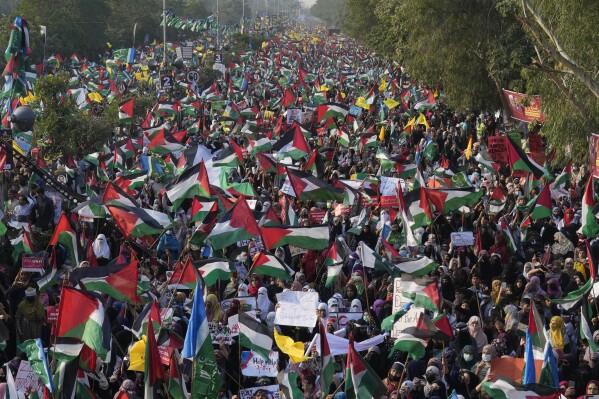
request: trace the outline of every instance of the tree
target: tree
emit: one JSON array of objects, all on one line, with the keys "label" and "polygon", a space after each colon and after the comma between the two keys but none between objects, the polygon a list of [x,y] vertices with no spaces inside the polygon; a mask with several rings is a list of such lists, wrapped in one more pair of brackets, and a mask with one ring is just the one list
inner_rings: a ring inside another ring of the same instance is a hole
[{"label": "tree", "polygon": [[317,0],[310,10],[311,15],[324,21],[327,26],[333,28],[339,28],[343,26],[345,16],[345,12],[347,0]]}]

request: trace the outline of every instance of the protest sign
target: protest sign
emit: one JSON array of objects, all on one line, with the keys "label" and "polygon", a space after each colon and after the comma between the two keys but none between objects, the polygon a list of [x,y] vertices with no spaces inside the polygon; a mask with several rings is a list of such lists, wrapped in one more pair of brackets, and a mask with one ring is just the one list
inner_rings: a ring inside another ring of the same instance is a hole
[{"label": "protest sign", "polygon": [[287,291],[276,295],[279,306],[276,311],[275,320],[275,324],[300,327],[313,327],[316,325],[317,317],[316,311],[319,301],[317,292]]},{"label": "protest sign", "polygon": [[22,271],[27,272],[34,273],[32,272],[43,273],[44,271],[44,259],[40,257],[22,257]]},{"label": "protest sign", "polygon": [[590,169],[594,178],[599,178],[599,134],[591,133],[589,140],[589,153]]},{"label": "protest sign", "polygon": [[264,359],[254,351],[243,351],[241,354],[241,371],[244,376],[253,377],[277,377],[277,369],[279,357],[279,353],[270,351],[269,359]]},{"label": "protest sign", "polygon": [[160,357],[160,360],[163,365],[168,366],[170,365],[170,357],[174,348],[169,346],[157,346]]},{"label": "protest sign", "polygon": [[385,195],[380,197],[380,203],[381,207],[386,208],[392,207],[399,206],[398,199],[397,195],[388,195],[390,196]]},{"label": "protest sign", "polygon": [[350,116],[351,115],[359,118],[362,112],[362,108],[359,107],[355,105],[351,105],[349,112]]},{"label": "protest sign", "polygon": [[18,391],[24,393],[29,391],[32,392],[36,392],[43,388],[43,384],[39,377],[35,374],[28,361],[22,360],[19,365],[19,369],[15,378],[15,384]]},{"label": "protest sign", "polygon": [[[425,309],[423,308],[412,306],[409,311],[405,314],[395,323],[391,332],[391,337],[396,338],[403,329],[416,326],[416,324],[420,315]],[[410,300],[402,295],[401,282],[401,278],[395,278],[394,283],[393,303],[392,308],[392,313],[395,313],[402,309]]]},{"label": "protest sign", "polygon": [[507,144],[507,138],[503,136],[488,136],[488,153],[494,162],[503,163],[509,163],[509,158]]},{"label": "protest sign", "polygon": [[314,112],[309,110],[307,110],[302,112],[300,124],[305,125],[312,123],[314,115]]},{"label": "protest sign", "polygon": [[256,309],[257,306],[256,301],[256,297],[253,297],[250,296],[246,297],[240,297],[228,299],[221,301],[221,307],[223,311],[226,311],[230,306],[232,300],[235,299],[239,300],[240,304],[240,308],[244,311],[248,311]]},{"label": "protest sign", "polygon": [[287,124],[289,125],[293,123],[295,121],[299,123],[301,123],[302,117],[302,110],[299,108],[290,108],[288,109],[287,110]]},{"label": "protest sign", "polygon": [[508,104],[510,112],[512,118],[529,123],[537,120],[542,123],[545,121],[545,117],[541,109],[541,98],[538,96],[529,96],[525,94],[511,91],[503,89],[503,93],[504,97]]},{"label": "protest sign", "polygon": [[58,311],[59,307],[57,306],[48,306],[46,310],[47,318],[48,323],[53,323],[57,321],[58,319]]},{"label": "protest sign", "polygon": [[321,224],[322,221],[327,211],[325,210],[311,210],[309,214],[309,219],[311,223]]},{"label": "protest sign", "polygon": [[339,329],[345,328],[351,320],[357,320],[362,318],[363,316],[363,312],[344,312],[342,313],[331,313],[329,317],[333,318],[337,321],[337,325]]},{"label": "protest sign", "polygon": [[451,243],[453,243],[455,247],[456,246],[467,246],[474,245],[474,239],[473,232],[452,232],[450,235]]},{"label": "protest sign", "polygon": [[233,343],[232,337],[231,337],[229,325],[225,325],[221,323],[209,322],[208,324],[211,337],[213,344],[220,344],[219,340],[222,338],[225,344],[230,345]]},{"label": "protest sign", "polygon": [[381,196],[397,196],[397,192],[398,186],[401,182],[399,178],[381,176],[380,179],[379,191]]},{"label": "protest sign", "polygon": [[269,399],[280,399],[280,389],[278,384],[276,385],[272,385],[260,387],[256,387],[244,389],[239,390],[239,399],[253,399],[255,394],[261,390],[266,392],[266,397]]}]

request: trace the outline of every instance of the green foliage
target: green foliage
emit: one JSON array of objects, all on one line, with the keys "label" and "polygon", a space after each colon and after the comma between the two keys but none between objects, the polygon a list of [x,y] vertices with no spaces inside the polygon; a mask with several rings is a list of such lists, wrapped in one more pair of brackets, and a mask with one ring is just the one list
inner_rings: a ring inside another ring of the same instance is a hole
[{"label": "green foliage", "polygon": [[344,24],[347,0],[317,0],[315,4],[311,7],[310,12],[313,17],[321,19],[329,28],[341,28]]}]

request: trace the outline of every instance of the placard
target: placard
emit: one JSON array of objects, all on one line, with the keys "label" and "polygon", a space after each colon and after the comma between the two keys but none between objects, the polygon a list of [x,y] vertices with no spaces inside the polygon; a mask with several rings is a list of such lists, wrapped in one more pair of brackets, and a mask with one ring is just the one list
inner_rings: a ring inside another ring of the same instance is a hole
[{"label": "placard", "polygon": [[591,133],[589,140],[589,155],[590,169],[592,174],[594,178],[599,178],[599,134]]},{"label": "placard", "polygon": [[290,125],[295,121],[299,123],[301,123],[302,117],[302,112],[301,108],[290,108],[286,110],[287,114],[287,124]]},{"label": "placard", "polygon": [[244,389],[239,390],[239,399],[253,399],[256,392],[262,390],[266,392],[266,397],[269,399],[280,399],[280,389],[278,384],[276,385],[272,385],[260,387],[256,387]]},{"label": "placard", "polygon": [[254,351],[242,351],[241,356],[241,367],[242,375],[250,377],[277,377],[277,369],[279,357],[279,352],[271,351],[269,355],[269,359],[264,359]]},{"label": "placard", "polygon": [[44,258],[38,257],[22,257],[22,271],[27,272],[33,273],[35,272],[40,273],[44,273]]},{"label": "placard", "polygon": [[451,243],[453,243],[455,247],[456,246],[469,246],[474,245],[474,239],[473,232],[452,232],[450,235]]},{"label": "placard", "polygon": [[360,117],[362,112],[362,108],[355,105],[351,105],[350,107],[349,114],[353,116],[358,118]]},{"label": "placard", "polygon": [[[391,338],[396,338],[403,329],[416,326],[420,314],[426,310],[420,307],[416,307],[412,305],[408,312],[401,317],[393,326],[391,333]],[[412,301],[402,295],[401,282],[401,278],[394,278],[394,288],[392,310],[392,315],[402,309],[408,303]]]},{"label": "placard", "polygon": [[349,215],[351,210],[350,206],[345,206],[342,204],[338,204],[335,208],[334,212],[334,216],[338,216]]},{"label": "placard", "polygon": [[328,317],[333,318],[336,320],[338,328],[341,329],[346,327],[350,321],[355,320],[361,319],[363,316],[363,312],[341,312],[337,313],[330,313]]},{"label": "placard", "polygon": [[157,346],[160,358],[161,363],[166,366],[170,366],[170,359],[172,352],[175,348],[168,346]]},{"label": "placard", "polygon": [[15,378],[15,383],[17,390],[23,393],[28,392],[36,392],[43,388],[43,383],[37,375],[33,371],[28,361],[22,360],[19,365],[19,368]]},{"label": "placard", "polygon": [[233,342],[230,332],[229,324],[225,325],[221,323],[209,322],[208,324],[211,337],[213,344],[220,344],[220,338],[224,339],[224,344],[231,345]]},{"label": "placard", "polygon": [[275,320],[274,323],[280,325],[303,327],[314,327],[318,318],[316,311],[319,301],[319,297],[317,292],[287,291],[276,295],[279,306],[276,310]]},{"label": "placard", "polygon": [[309,214],[309,219],[311,223],[320,224],[321,224],[323,219],[325,216],[327,211],[325,210],[311,210]]},{"label": "placard", "polygon": [[503,136],[488,136],[488,153],[494,162],[503,163],[509,163],[509,159],[507,143],[507,138]]},{"label": "placard", "polygon": [[300,124],[303,125],[308,125],[312,123],[314,115],[314,112],[310,110],[307,110],[302,112]]},{"label": "placard", "polygon": [[545,117],[541,109],[541,98],[538,96],[529,96],[525,94],[511,91],[503,89],[503,94],[508,104],[512,118],[529,123],[537,120],[542,123],[545,121]]},{"label": "placard", "polygon": [[240,308],[244,311],[250,311],[256,309],[257,305],[256,301],[256,297],[249,296],[245,297],[240,297],[228,299],[221,301],[221,307],[224,312],[230,307],[231,300],[235,299],[239,300],[240,304]]},{"label": "placard", "polygon": [[58,311],[59,307],[57,306],[48,306],[46,309],[47,318],[47,322],[49,323],[53,323],[57,322],[58,318]]},{"label": "placard", "polygon": [[387,208],[399,206],[398,199],[399,198],[395,195],[390,195],[392,196],[381,196],[380,199],[380,206],[384,208]]}]

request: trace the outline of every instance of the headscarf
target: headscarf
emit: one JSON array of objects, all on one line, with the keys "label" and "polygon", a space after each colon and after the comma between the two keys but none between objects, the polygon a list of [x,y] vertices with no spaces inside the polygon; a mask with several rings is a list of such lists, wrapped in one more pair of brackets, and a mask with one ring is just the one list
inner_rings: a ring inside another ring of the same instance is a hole
[{"label": "headscarf", "polygon": [[365,289],[362,277],[358,275],[353,275],[351,279],[351,281],[354,285],[356,287],[356,291],[357,295],[361,295],[364,293],[364,289]]},{"label": "headscarf", "polygon": [[352,301],[350,307],[350,312],[363,312],[361,300],[357,298],[353,300]]},{"label": "headscarf", "polygon": [[260,317],[263,320],[265,320],[270,310],[272,303],[268,297],[268,293],[266,287],[261,287],[258,289],[257,300],[257,309],[261,312]]},{"label": "headscarf", "polygon": [[483,349],[488,349],[493,359],[494,358],[498,356],[497,353],[495,346],[494,346],[491,344],[486,344],[488,345],[484,345]]},{"label": "headscarf", "polygon": [[541,289],[540,284],[540,278],[537,276],[532,276],[530,279],[529,283],[526,284],[523,294],[526,295],[530,295],[534,296],[543,294],[544,296],[545,292]]},{"label": "headscarf", "polygon": [[125,379],[127,380],[124,380],[119,389],[120,392],[124,392],[129,395],[136,395],[137,393],[137,388],[135,382],[129,379]]},{"label": "headscarf", "polygon": [[552,253],[557,254],[565,255],[569,252],[574,251],[574,246],[570,240],[568,240],[564,234],[560,232],[556,232],[553,237],[558,241],[552,245]]},{"label": "headscarf", "polygon": [[300,280],[301,276],[305,278],[305,274],[301,272],[297,272],[294,277],[294,280],[291,286],[291,290],[294,291],[302,291],[303,287],[303,283]]},{"label": "headscarf", "polygon": [[506,315],[505,320],[506,331],[514,330],[518,327],[520,315],[517,307],[512,304],[508,304],[503,309]]},{"label": "headscarf", "polygon": [[[475,340],[477,347],[478,353],[482,352],[483,347],[488,344],[488,340],[482,329],[481,319],[477,316],[472,316],[468,322],[468,328],[470,336]],[[479,322],[475,325],[474,322]]]},{"label": "headscarf", "polygon": [[329,309],[327,304],[322,302],[318,304],[317,309],[318,311],[323,310],[325,310],[325,315],[324,319],[326,320],[329,316]]},{"label": "headscarf", "polygon": [[508,353],[507,340],[507,334],[505,333],[500,333],[492,342],[491,344],[495,349],[497,356],[500,357],[510,354]]},{"label": "headscarf", "polygon": [[501,287],[501,282],[502,281],[497,279],[492,281],[492,285],[491,298],[496,305],[497,303],[499,298]]},{"label": "headscarf", "polygon": [[328,308],[331,313],[338,313],[340,310],[338,300],[335,298],[333,297],[329,299],[327,303]]},{"label": "headscarf", "polygon": [[111,257],[110,253],[110,249],[106,241],[106,238],[104,234],[98,234],[92,245],[94,253],[97,258],[110,259]]},{"label": "headscarf", "polygon": [[372,310],[376,316],[376,317],[380,319],[381,314],[382,314],[384,302],[382,299],[377,299],[372,306]]},{"label": "headscarf", "polygon": [[273,310],[272,312],[269,312],[266,317],[266,324],[269,329],[269,331],[273,331],[275,327],[275,323],[274,322],[276,314]]},{"label": "headscarf", "polygon": [[[565,324],[563,318],[559,316],[555,316],[551,319],[550,326],[550,341],[553,348],[563,351],[564,350],[565,342],[564,336],[565,332]],[[555,327],[551,325],[555,323]]]},{"label": "headscarf", "polygon": [[237,295],[239,297],[247,297],[248,295],[248,287],[246,284],[242,283],[238,286]]},{"label": "headscarf", "polygon": [[547,281],[547,293],[549,298],[554,299],[562,297],[562,293],[559,281],[557,278],[552,278]]},{"label": "headscarf", "polygon": [[205,300],[206,308],[207,318],[209,322],[219,322],[223,319],[224,313],[223,313],[219,302],[217,298],[214,294],[207,295]]}]

